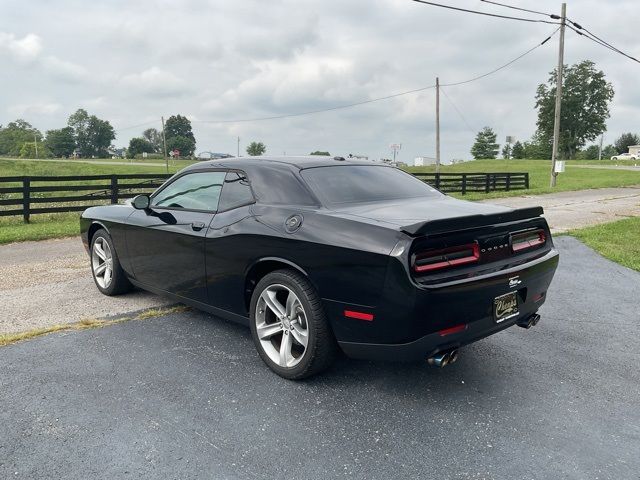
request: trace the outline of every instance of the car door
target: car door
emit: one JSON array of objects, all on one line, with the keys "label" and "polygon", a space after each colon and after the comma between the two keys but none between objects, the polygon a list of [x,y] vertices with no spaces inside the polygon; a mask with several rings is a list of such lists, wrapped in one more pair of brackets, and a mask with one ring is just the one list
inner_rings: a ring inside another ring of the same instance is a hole
[{"label": "car door", "polygon": [[136,211],[128,218],[127,247],[135,279],[143,285],[172,293],[197,301],[207,302],[204,241],[209,226],[216,213],[226,171],[207,170],[186,172],[163,187],[152,196],[149,209]]}]

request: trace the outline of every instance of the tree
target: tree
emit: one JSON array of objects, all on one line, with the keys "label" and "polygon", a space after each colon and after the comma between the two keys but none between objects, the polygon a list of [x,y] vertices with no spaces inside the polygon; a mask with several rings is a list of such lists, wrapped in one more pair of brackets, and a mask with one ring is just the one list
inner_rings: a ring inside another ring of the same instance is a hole
[{"label": "tree", "polygon": [[46,131],[46,137],[44,143],[53,157],[68,157],[72,155],[76,147],[73,128],[69,127],[65,127],[60,129]]},{"label": "tree", "polygon": [[178,115],[168,117],[165,127],[165,133],[168,152],[175,149],[179,150],[181,156],[192,156],[195,150],[196,144],[195,138],[192,129],[190,120],[184,116]]},{"label": "tree", "polygon": [[22,119],[18,119],[13,122],[8,123],[6,127],[0,129],[0,155],[19,156],[25,143],[30,142],[35,142],[36,137],[38,142],[42,141],[42,134],[29,123]]},{"label": "tree", "polygon": [[502,153],[503,158],[508,160],[510,157],[511,159],[512,149],[511,145],[507,143],[503,146]]},{"label": "tree", "polygon": [[136,137],[131,139],[127,151],[127,156],[130,158],[134,158],[136,154],[147,153],[154,153],[154,148],[152,144],[147,139],[143,138]]},{"label": "tree", "polygon": [[523,159],[526,157],[524,156],[525,152],[524,147],[520,141],[516,141],[513,146],[511,152],[512,158],[517,159]]},{"label": "tree", "polygon": [[495,159],[499,150],[499,146],[496,142],[496,133],[489,127],[485,127],[476,135],[476,140],[471,150],[471,153],[475,159]]},{"label": "tree", "polygon": [[[577,151],[585,145],[587,141],[592,141],[606,130],[606,120],[610,117],[609,105],[614,95],[612,84],[606,81],[604,73],[596,68],[593,62],[586,60],[565,69],[560,126],[559,158],[569,159],[574,158]],[[539,138],[547,143],[552,142],[554,125],[556,88],[556,70],[550,76],[547,84],[540,84],[537,89],[535,106],[538,110],[537,131]]]},{"label": "tree", "polygon": [[162,139],[162,133],[154,128],[149,128],[142,133],[142,137],[146,140],[152,145],[154,153],[162,153],[163,144]]},{"label": "tree", "polygon": [[311,152],[310,155],[315,156],[330,156],[330,153],[326,151],[313,151],[315,152]]},{"label": "tree", "polygon": [[248,155],[253,156],[259,156],[264,154],[266,150],[266,146],[261,142],[251,142],[247,148],[246,151]]},{"label": "tree", "polygon": [[78,109],[75,113],[70,116],[68,122],[68,126],[74,129],[76,147],[79,154],[84,157],[107,156],[111,141],[115,139],[115,131],[108,121],[99,119],[94,115],[89,115],[85,109]]},{"label": "tree", "polygon": [[579,152],[575,157],[582,160],[597,160],[599,153],[599,145],[592,144],[585,149]]},{"label": "tree", "polygon": [[640,137],[632,133],[624,133],[613,143],[616,149],[618,154],[627,153],[629,150],[629,146],[637,145],[640,144]]},{"label": "tree", "polygon": [[603,148],[602,154],[602,158],[605,159],[609,159],[613,156],[617,155],[618,153],[614,145],[608,145]]}]

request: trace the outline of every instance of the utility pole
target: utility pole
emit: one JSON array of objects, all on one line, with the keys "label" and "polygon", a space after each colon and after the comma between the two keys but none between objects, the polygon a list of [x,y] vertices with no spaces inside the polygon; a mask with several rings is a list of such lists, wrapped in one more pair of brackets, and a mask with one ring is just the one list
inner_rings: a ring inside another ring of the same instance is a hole
[{"label": "utility pole", "polygon": [[38,149],[37,134],[34,134],[35,152],[35,153],[36,158],[40,158],[38,156]]},{"label": "utility pole", "polygon": [[440,152],[440,90],[439,77],[436,77],[436,174],[440,174],[440,165],[441,161]]},{"label": "utility pole", "polygon": [[237,157],[240,157],[239,153],[240,151],[240,138],[238,135],[237,140]]},{"label": "utility pole", "polygon": [[601,136],[599,144],[599,150],[598,159],[599,161],[602,160],[603,139],[603,137],[604,133],[603,135],[602,133]]},{"label": "utility pole", "polygon": [[169,170],[168,164],[167,149],[166,143],[165,126],[164,117],[163,116],[161,117],[162,127],[163,148],[163,154],[165,162],[166,167],[166,171],[168,174]]},{"label": "utility pole", "polygon": [[555,108],[554,131],[552,157],[552,166],[550,186],[555,188],[557,179],[556,166],[559,145],[559,141],[561,114],[562,89],[563,79],[564,55],[564,45],[566,18],[566,3],[562,3],[561,12],[561,19],[559,43],[559,48],[557,74],[557,84]]}]

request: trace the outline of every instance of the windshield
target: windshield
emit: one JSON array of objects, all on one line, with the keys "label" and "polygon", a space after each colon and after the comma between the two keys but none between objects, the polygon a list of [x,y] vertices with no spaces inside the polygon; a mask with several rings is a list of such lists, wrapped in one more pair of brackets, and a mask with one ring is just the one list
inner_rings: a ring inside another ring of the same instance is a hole
[{"label": "windshield", "polygon": [[439,192],[411,175],[395,168],[371,165],[348,165],[344,166],[332,166],[303,169],[300,173],[311,189],[325,204],[334,206],[343,204],[377,202],[422,197],[437,197],[441,195]]}]

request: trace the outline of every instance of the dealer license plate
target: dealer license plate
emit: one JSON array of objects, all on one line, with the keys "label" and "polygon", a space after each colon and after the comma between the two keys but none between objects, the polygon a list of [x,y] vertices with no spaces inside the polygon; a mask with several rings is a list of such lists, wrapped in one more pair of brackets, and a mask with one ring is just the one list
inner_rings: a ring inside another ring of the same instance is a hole
[{"label": "dealer license plate", "polygon": [[497,297],[494,300],[494,319],[496,323],[500,323],[519,314],[518,307],[517,292],[514,291]]}]

